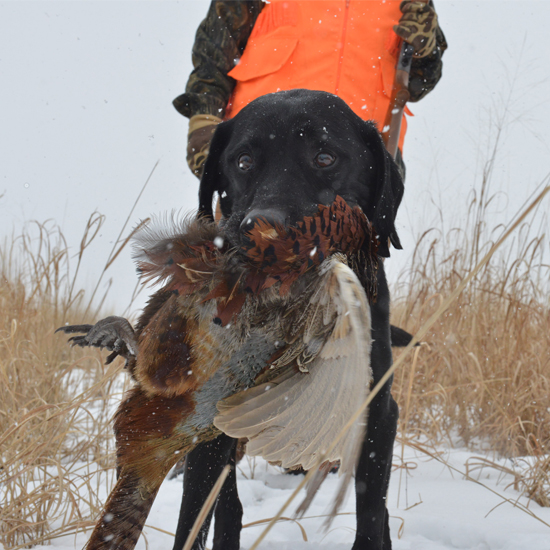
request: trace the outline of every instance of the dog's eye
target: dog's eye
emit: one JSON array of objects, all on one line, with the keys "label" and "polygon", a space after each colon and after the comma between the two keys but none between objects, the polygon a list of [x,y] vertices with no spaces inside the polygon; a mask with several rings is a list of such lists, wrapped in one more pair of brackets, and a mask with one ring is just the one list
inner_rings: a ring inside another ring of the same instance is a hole
[{"label": "dog's eye", "polygon": [[325,152],[321,152],[316,155],[315,160],[316,165],[322,168],[330,166],[336,161],[336,157],[333,155],[329,153]]},{"label": "dog's eye", "polygon": [[237,163],[240,170],[246,171],[250,170],[253,165],[253,160],[251,155],[247,153],[242,153],[238,158],[238,159]]}]

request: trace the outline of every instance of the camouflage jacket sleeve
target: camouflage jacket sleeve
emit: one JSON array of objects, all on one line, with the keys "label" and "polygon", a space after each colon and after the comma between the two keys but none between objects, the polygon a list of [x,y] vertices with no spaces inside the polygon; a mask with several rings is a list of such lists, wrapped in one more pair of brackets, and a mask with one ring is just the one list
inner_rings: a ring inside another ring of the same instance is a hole
[{"label": "camouflage jacket sleeve", "polygon": [[236,64],[242,53],[258,16],[264,4],[262,1],[230,1],[212,1],[207,15],[198,28],[192,50],[192,59],[194,68],[187,83],[186,92],[175,99],[173,103],[178,112],[187,117],[199,114],[208,114],[223,118],[228,103],[236,81],[227,74]]},{"label": "camouflage jacket sleeve", "polygon": [[[444,35],[440,27],[436,28],[436,47],[433,53],[423,58],[413,58],[410,74],[409,81],[410,102],[417,102],[428,94],[436,85],[439,81],[442,75],[442,57],[444,52],[447,48],[447,43]],[[433,7],[433,1],[429,2]]]}]

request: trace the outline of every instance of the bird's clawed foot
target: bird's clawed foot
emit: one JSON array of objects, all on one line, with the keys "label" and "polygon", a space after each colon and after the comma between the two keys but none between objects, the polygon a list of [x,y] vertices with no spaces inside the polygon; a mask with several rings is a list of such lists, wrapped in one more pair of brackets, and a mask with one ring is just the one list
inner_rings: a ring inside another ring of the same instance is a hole
[{"label": "bird's clawed foot", "polygon": [[138,347],[137,340],[133,328],[125,318],[116,316],[109,316],[99,321],[94,325],[87,324],[79,325],[70,325],[58,328],[56,332],[62,331],[66,334],[83,333],[80,335],[69,338],[71,346],[87,347],[85,346],[104,348],[112,352],[106,359],[106,364],[110,364],[117,356],[121,356],[125,358],[127,362],[132,358],[136,358]]}]

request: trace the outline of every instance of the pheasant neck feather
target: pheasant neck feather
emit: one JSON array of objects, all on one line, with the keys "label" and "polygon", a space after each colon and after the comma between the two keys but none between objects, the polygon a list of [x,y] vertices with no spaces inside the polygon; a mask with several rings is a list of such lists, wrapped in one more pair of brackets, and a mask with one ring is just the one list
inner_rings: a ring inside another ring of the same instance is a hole
[{"label": "pheasant neck feather", "polygon": [[251,265],[251,273],[248,278],[257,283],[250,290],[257,292],[272,285],[276,282],[280,282],[280,294],[285,295],[296,279],[312,268],[317,267],[328,257],[336,253],[341,253],[349,257],[357,256],[362,253],[375,260],[378,245],[372,226],[359,206],[352,208],[339,195],[330,206],[320,205],[317,213],[298,222],[295,227],[285,227],[281,225],[271,225],[260,219],[246,235],[251,243],[243,249],[246,260]]}]

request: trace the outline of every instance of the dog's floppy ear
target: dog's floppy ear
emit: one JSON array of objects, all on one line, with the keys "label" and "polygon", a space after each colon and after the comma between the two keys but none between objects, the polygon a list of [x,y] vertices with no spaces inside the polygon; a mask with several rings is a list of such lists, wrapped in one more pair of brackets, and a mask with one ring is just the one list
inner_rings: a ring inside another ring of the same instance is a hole
[{"label": "dog's floppy ear", "polygon": [[362,130],[363,140],[375,157],[376,175],[376,187],[374,195],[374,203],[367,214],[377,232],[380,242],[378,254],[384,257],[390,257],[388,238],[396,249],[402,249],[401,244],[394,225],[396,214],[404,192],[404,185],[396,163],[388,152],[378,131],[373,123],[364,121]]},{"label": "dog's floppy ear", "polygon": [[203,174],[200,181],[199,192],[199,208],[198,215],[206,217],[213,220],[213,213],[212,204],[214,193],[223,189],[224,176],[221,164],[221,156],[231,136],[233,125],[231,120],[218,124],[211,141],[208,155],[205,162]]}]

